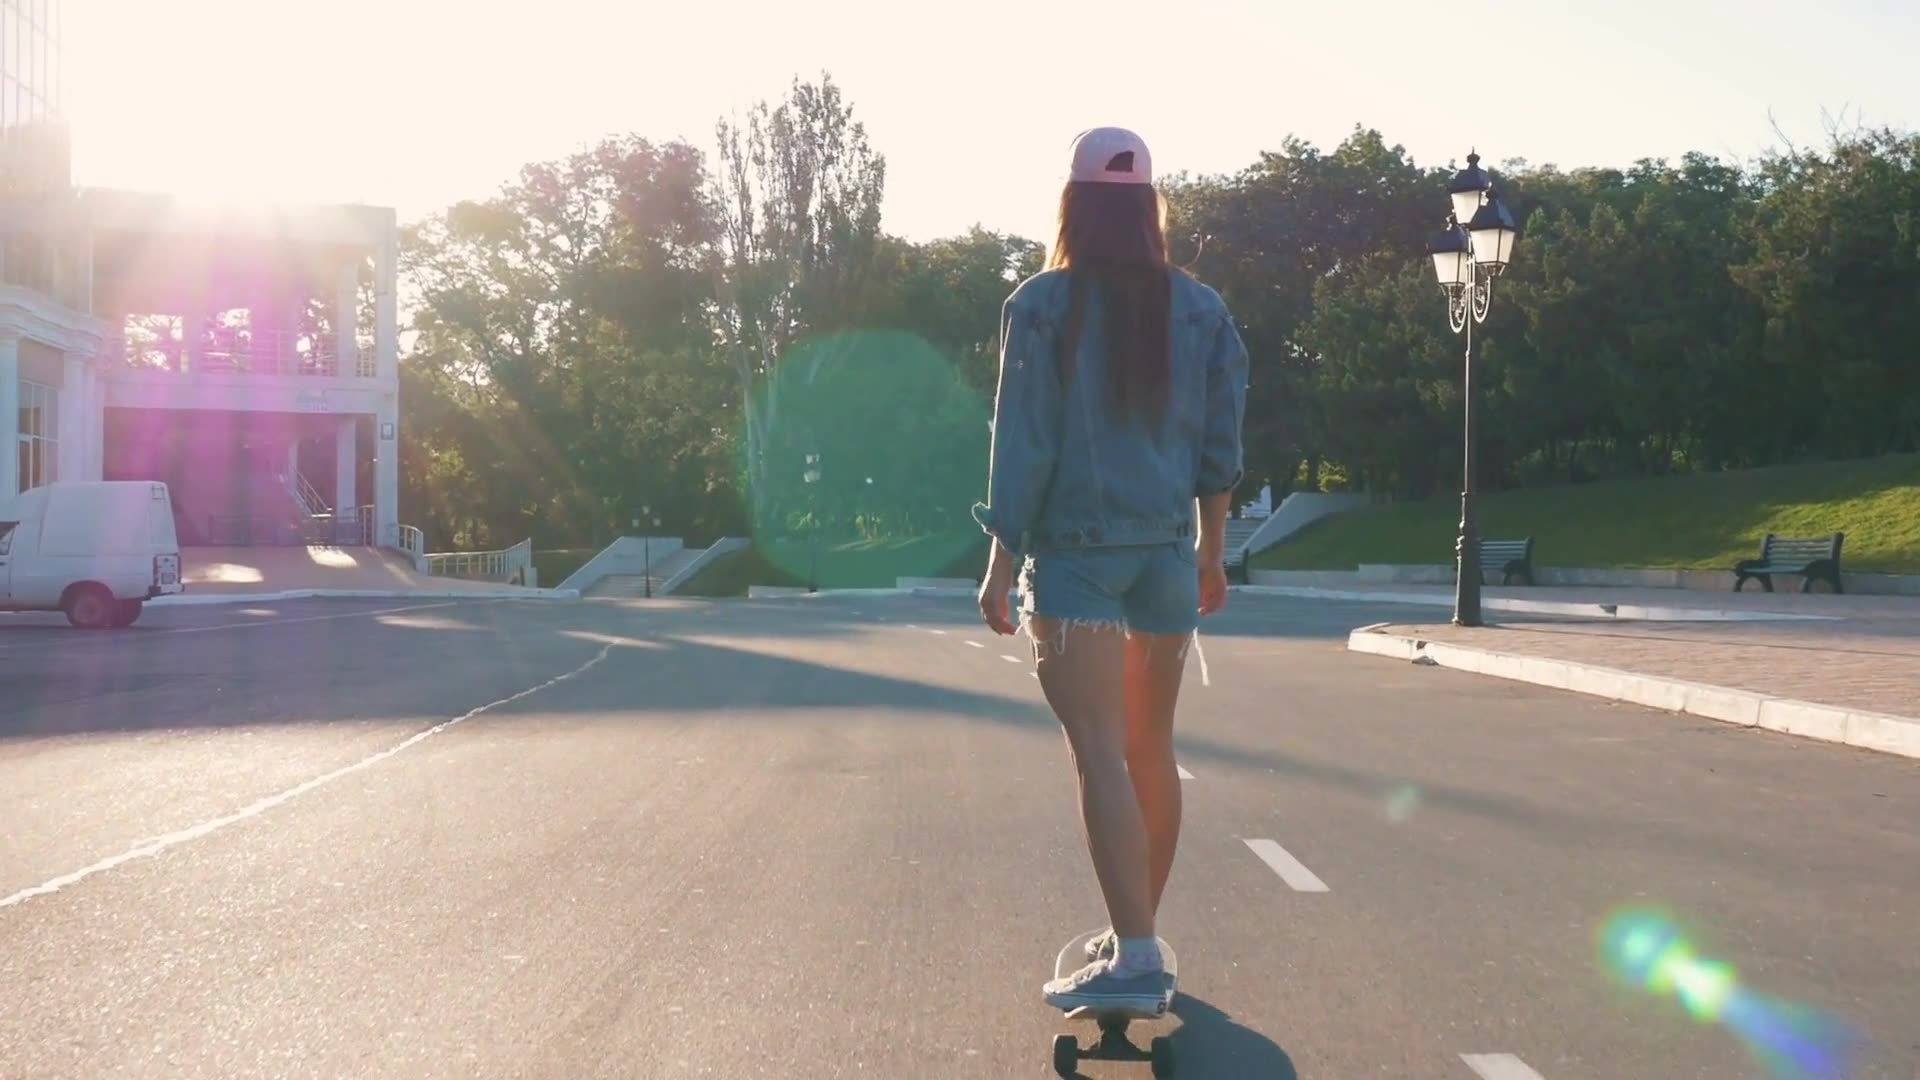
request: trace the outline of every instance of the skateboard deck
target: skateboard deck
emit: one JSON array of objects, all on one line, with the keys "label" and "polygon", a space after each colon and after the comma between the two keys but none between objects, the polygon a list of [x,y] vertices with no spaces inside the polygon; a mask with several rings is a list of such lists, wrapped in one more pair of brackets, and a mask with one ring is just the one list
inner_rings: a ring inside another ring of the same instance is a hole
[{"label": "skateboard deck", "polygon": [[[1150,1061],[1154,1077],[1171,1077],[1174,1069],[1171,1038],[1160,1036],[1151,1039],[1149,1052],[1144,1053],[1125,1036],[1130,1021],[1161,1019],[1168,1014],[1177,991],[1178,970],[1175,952],[1164,938],[1158,938],[1164,968],[1169,976],[1169,984],[1156,1009],[1147,1011],[1130,1008],[1107,1008],[1083,1006],[1062,1010],[1068,1020],[1095,1020],[1102,1034],[1098,1040],[1083,1048],[1072,1034],[1055,1035],[1053,1047],[1053,1062],[1056,1073],[1066,1078],[1077,1075],[1077,1063],[1086,1059]],[[1078,970],[1090,962],[1085,951],[1087,943],[1104,931],[1103,927],[1074,936],[1056,956],[1054,977],[1059,978]]]}]

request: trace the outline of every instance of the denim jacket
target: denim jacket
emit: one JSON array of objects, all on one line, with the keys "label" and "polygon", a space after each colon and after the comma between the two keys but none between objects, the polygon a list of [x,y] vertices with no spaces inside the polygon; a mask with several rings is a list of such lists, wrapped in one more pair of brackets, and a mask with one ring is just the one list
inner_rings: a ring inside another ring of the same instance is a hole
[{"label": "denim jacket", "polygon": [[1046,271],[1022,282],[1002,305],[1000,368],[993,420],[988,500],[972,507],[975,520],[1017,557],[1039,551],[1166,542],[1195,535],[1195,498],[1232,490],[1243,474],[1242,428],[1248,379],[1248,356],[1228,309],[1215,290],[1173,269],[1169,397],[1158,431],[1139,421],[1126,422],[1108,411],[1101,297],[1089,296],[1073,379],[1062,387],[1055,351],[1066,330],[1069,291],[1066,271]]}]

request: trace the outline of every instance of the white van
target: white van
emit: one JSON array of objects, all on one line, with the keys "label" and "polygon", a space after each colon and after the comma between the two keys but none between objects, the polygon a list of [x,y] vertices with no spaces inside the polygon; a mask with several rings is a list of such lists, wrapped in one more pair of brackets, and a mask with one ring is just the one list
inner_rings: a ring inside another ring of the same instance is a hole
[{"label": "white van", "polygon": [[183,592],[180,557],[168,485],[153,481],[101,481],[97,482],[56,482],[30,490],[0,505],[0,611],[63,611],[73,626],[94,629],[129,626],[138,618],[146,599]]}]

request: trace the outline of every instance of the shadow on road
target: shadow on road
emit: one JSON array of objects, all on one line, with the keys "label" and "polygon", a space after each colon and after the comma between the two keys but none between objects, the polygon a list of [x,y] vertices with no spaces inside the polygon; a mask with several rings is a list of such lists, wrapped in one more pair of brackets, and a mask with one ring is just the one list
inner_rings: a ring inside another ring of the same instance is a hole
[{"label": "shadow on road", "polygon": [[1229,1014],[1206,1001],[1181,992],[1171,1008],[1183,1023],[1173,1034],[1177,1075],[1183,1078],[1216,1078],[1220,1080],[1295,1080],[1300,1076],[1288,1054],[1276,1043],[1252,1029],[1234,1021]]},{"label": "shadow on road", "polygon": [[0,744],[16,738],[65,737],[101,733],[445,719],[524,691],[587,660],[604,641],[621,643],[592,679],[546,689],[523,705],[499,708],[490,723],[526,713],[581,715],[616,722],[813,709],[960,716],[1016,727],[1043,728],[1052,722],[1037,697],[1013,693],[1024,685],[974,688],[832,646],[832,642],[876,631],[872,622],[814,611],[770,631],[760,618],[702,617],[698,610],[650,616],[608,606],[524,609],[478,604],[434,610],[288,624],[162,627],[116,635],[49,629],[72,648],[25,652],[0,649]]},{"label": "shadow on road", "polygon": [[[876,635],[895,639],[934,631],[1015,653],[1025,648],[1025,638],[992,640],[966,601],[849,597],[823,601],[681,601],[650,607],[465,602],[377,606],[327,602],[227,610],[169,609],[125,632],[104,634],[72,630],[51,618],[0,623],[0,739],[294,723],[376,722],[390,718],[443,718],[510,695],[580,662],[595,641],[617,636],[641,645],[610,664],[635,679],[636,692],[616,701],[545,692],[533,708],[649,717],[775,709],[857,709],[914,714],[955,714],[1021,728],[1050,727],[1052,717],[1023,684],[972,688],[901,663],[898,652],[878,665],[818,652],[824,643]],[[1201,636],[1338,639],[1363,616],[1344,605],[1260,600],[1208,621]],[[761,648],[774,641],[792,642],[791,648]]]}]

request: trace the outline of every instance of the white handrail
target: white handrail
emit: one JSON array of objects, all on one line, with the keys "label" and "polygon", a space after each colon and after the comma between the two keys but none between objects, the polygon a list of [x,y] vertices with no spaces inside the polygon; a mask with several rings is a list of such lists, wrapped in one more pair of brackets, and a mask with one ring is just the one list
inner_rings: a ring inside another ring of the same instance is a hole
[{"label": "white handrail", "polygon": [[331,511],[318,491],[303,474],[296,470],[289,473],[280,473],[279,478],[283,486],[298,503],[307,517],[313,517],[327,514]]},{"label": "white handrail", "polygon": [[372,378],[376,372],[374,349],[352,342],[342,351],[330,336],[298,331],[239,331],[230,342],[191,344],[178,337],[161,335],[149,327],[134,327],[120,334],[120,361],[127,367],[189,374],[219,372],[306,376],[332,376],[341,374],[341,353],[350,361],[350,376]]},{"label": "white handrail", "polygon": [[425,534],[415,526],[400,524],[398,528],[399,549],[409,555],[417,571],[428,572],[427,556],[425,552]]},{"label": "white handrail", "polygon": [[504,549],[474,552],[448,552],[427,554],[425,558],[427,571],[431,575],[495,581],[506,583],[522,583],[527,580],[533,564],[531,538]]}]

